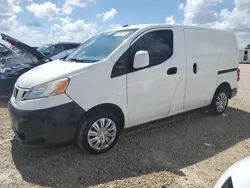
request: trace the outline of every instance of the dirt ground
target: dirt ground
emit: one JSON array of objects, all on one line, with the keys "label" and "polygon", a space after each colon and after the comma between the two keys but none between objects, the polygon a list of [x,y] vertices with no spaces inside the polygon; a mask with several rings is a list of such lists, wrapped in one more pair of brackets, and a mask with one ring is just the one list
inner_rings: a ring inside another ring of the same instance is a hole
[{"label": "dirt ground", "polygon": [[120,140],[112,150],[102,155],[89,155],[85,153],[80,153],[74,144],[57,148],[49,149],[32,149],[19,146],[18,142],[13,138],[13,134],[11,129],[6,106],[6,102],[2,101],[0,105],[0,187],[23,187],[27,188],[32,187],[99,187],[107,187],[111,188],[116,187],[160,187],[164,184],[168,187],[212,187],[225,170],[234,163],[250,154],[250,65],[241,65],[241,79],[238,96],[230,101],[230,106],[224,115],[216,117],[208,114],[202,110],[193,111],[153,123],[135,128],[127,130],[122,134]]}]

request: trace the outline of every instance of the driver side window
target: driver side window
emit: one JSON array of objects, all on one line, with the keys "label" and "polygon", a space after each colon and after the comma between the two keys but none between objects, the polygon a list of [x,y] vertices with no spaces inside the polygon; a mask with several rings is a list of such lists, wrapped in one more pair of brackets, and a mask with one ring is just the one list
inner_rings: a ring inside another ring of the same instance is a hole
[{"label": "driver side window", "polygon": [[[131,47],[129,56],[129,60],[133,65],[133,60],[136,53],[136,52],[141,51],[147,51],[149,54],[149,67],[158,65],[164,62],[172,56],[173,52],[173,34],[172,30],[156,30],[158,31],[153,31],[148,33],[144,35],[134,43]],[[132,65],[131,68],[133,67]]]},{"label": "driver side window", "polygon": [[133,68],[133,63],[136,52],[141,51],[147,51],[149,54],[149,64],[146,68],[147,68],[158,65],[164,62],[172,56],[173,52],[173,31],[171,30],[159,30],[155,31],[152,31],[140,37],[118,60],[114,66],[111,74],[111,78],[118,77],[116,76],[121,76],[128,73],[138,71],[142,69],[137,69]]}]

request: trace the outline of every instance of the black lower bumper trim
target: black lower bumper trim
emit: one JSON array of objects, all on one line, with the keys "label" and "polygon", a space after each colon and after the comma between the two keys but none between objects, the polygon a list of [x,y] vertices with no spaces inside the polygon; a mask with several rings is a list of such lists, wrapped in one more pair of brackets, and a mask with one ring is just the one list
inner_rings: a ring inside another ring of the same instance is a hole
[{"label": "black lower bumper trim", "polygon": [[81,107],[74,102],[69,103],[54,107],[46,109],[30,111],[17,109],[9,102],[8,108],[12,123],[12,127],[15,134],[21,145],[37,147],[45,147],[62,143],[72,141],[75,137],[75,133],[80,120],[82,116],[85,112]]},{"label": "black lower bumper trim", "polygon": [[232,88],[230,98],[232,98],[236,96],[237,94],[237,88],[233,89]]}]

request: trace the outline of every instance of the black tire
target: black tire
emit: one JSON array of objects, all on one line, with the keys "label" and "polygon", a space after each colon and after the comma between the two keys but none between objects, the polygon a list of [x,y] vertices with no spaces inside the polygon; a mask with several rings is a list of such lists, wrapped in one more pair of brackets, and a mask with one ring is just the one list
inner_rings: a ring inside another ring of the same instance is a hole
[{"label": "black tire", "polygon": [[[112,113],[105,111],[101,111],[86,117],[85,117],[83,121],[80,124],[76,134],[76,140],[79,147],[82,151],[84,150],[91,154],[98,154],[103,153],[109,150],[114,146],[118,139],[121,131],[121,127],[119,118],[118,118]],[[114,139],[109,146],[103,149],[98,150],[93,148],[89,143],[88,140],[88,133],[92,125],[97,121],[103,118],[108,118],[114,122],[116,129],[116,134]]]},{"label": "black tire", "polygon": [[[215,115],[220,115],[224,113],[227,108],[229,99],[229,91],[227,89],[221,88],[222,89],[218,89],[215,94],[212,102],[210,106],[210,112]],[[219,110],[218,108],[219,108],[217,104],[218,101],[219,103],[219,96],[221,99],[221,96],[225,96],[227,98],[225,98],[226,100],[225,105],[223,105],[224,108]]]}]

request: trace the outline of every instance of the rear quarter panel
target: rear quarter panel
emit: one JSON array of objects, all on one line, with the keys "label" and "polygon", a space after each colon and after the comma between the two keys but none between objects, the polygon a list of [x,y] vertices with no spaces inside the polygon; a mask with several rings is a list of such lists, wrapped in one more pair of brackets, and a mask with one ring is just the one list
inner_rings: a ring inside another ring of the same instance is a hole
[{"label": "rear quarter panel", "polygon": [[[215,33],[217,47],[218,55],[218,72],[220,71],[238,68],[239,67],[238,54],[238,50],[237,41],[234,33],[232,32],[222,31],[216,30]],[[228,82],[230,85],[232,90],[233,89],[237,87],[237,71],[233,71],[235,72],[230,72],[222,74],[218,74],[217,81],[217,86],[224,82]]]}]

